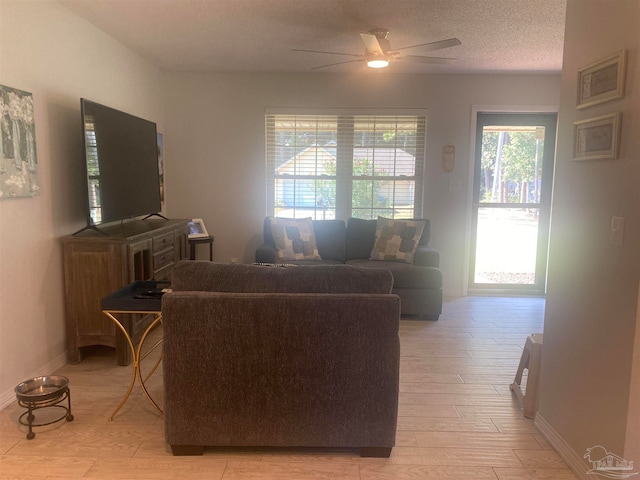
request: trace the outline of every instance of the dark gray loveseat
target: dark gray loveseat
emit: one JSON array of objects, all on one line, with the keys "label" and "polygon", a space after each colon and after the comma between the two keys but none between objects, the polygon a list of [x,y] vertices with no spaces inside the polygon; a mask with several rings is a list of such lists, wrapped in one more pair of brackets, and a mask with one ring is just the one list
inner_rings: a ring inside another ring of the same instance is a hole
[{"label": "dark gray loveseat", "polygon": [[172,272],[172,292],[164,295],[162,304],[164,341],[164,414],[165,438],[175,455],[202,454],[204,446],[308,447],[355,448],[364,456],[388,456],[395,443],[398,403],[400,346],[399,341],[399,298],[390,293],[392,281],[389,271],[343,266],[306,266],[291,268],[220,264],[202,261],[190,261],[177,263]]},{"label": "dark gray loveseat", "polygon": [[[285,262],[300,265],[323,264],[327,265],[342,264],[370,268],[382,268],[390,270],[394,278],[393,292],[401,298],[401,311],[403,315],[417,315],[428,320],[437,320],[442,310],[442,275],[439,268],[440,256],[438,251],[428,246],[430,238],[430,221],[425,219],[425,227],[414,255],[414,264],[390,261],[370,260],[370,255],[375,242],[377,221],[351,218],[346,223],[342,220],[313,220],[313,227],[317,246],[321,260],[298,260]],[[254,260],[258,263],[277,263],[277,251],[271,230],[270,219],[266,217],[263,226],[264,244],[257,249]]]}]

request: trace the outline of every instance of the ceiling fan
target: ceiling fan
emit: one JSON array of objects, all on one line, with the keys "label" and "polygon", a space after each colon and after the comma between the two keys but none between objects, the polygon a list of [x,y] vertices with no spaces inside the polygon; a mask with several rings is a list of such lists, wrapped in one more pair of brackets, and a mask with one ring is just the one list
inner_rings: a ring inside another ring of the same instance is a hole
[{"label": "ceiling fan", "polygon": [[359,33],[365,45],[365,50],[364,54],[355,54],[335,52],[301,49],[293,49],[293,51],[356,57],[355,59],[313,67],[312,70],[329,67],[342,64],[365,61],[370,68],[383,68],[388,66],[391,61],[402,61],[415,63],[434,64],[444,64],[454,62],[455,58],[421,56],[419,55],[402,55],[400,51],[418,47],[422,47],[424,51],[432,51],[461,45],[463,43],[459,39],[455,38],[409,46],[391,50],[389,41],[387,38],[389,31],[381,28],[375,28],[366,33]]}]

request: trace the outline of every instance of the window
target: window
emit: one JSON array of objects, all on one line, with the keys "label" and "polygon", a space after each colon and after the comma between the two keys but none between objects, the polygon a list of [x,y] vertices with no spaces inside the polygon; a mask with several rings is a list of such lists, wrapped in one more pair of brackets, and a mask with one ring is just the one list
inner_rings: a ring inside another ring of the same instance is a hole
[{"label": "window", "polygon": [[301,115],[267,114],[266,119],[268,214],[277,217],[327,219],[356,217],[366,219],[374,219],[381,215],[390,218],[412,218],[421,216],[423,172],[426,120],[424,116],[380,115]]}]

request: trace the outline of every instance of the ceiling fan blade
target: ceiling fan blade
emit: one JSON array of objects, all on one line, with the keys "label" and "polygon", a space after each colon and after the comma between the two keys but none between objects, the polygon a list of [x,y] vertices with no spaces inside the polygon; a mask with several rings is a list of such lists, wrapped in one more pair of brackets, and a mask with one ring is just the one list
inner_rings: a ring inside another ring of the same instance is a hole
[{"label": "ceiling fan blade", "polygon": [[301,52],[314,53],[325,54],[338,55],[349,56],[358,57],[362,57],[362,55],[337,52],[319,51],[314,50],[298,49],[292,49],[292,51]]},{"label": "ceiling fan blade", "polygon": [[427,51],[431,51],[446,48],[462,45],[462,43],[459,39],[455,38],[451,38],[444,40],[420,44],[394,49],[394,52],[411,48],[422,47]]},{"label": "ceiling fan blade", "polygon": [[400,60],[414,63],[435,64],[449,64],[455,62],[456,60],[455,58],[437,57],[416,56],[412,55],[406,55],[397,59]]},{"label": "ceiling fan blade", "polygon": [[382,48],[378,39],[375,35],[368,33],[360,33],[362,39],[368,52],[375,55],[383,56],[386,54]]},{"label": "ceiling fan blade", "polygon": [[310,68],[312,69],[310,70],[314,70],[343,64],[352,63],[362,61],[361,59],[356,59],[358,60],[352,60],[341,62],[334,63],[320,66]]}]

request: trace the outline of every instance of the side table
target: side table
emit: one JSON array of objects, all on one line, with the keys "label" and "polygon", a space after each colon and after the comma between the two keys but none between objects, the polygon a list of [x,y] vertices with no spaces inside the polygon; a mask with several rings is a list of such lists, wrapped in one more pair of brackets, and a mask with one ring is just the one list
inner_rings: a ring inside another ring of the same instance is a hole
[{"label": "side table", "polygon": [[[114,322],[123,334],[129,346],[132,357],[132,375],[128,389],[109,419],[111,422],[116,414],[128,400],[137,379],[144,394],[149,401],[160,414],[164,413],[150,395],[144,383],[156,370],[162,359],[161,355],[148,375],[146,379],[142,378],[140,363],[147,355],[162,343],[162,338],[142,355],[142,348],[146,338],[153,328],[162,321],[161,307],[163,290],[159,288],[158,282],[152,280],[134,282],[102,299],[101,306],[103,313]],[[134,314],[153,314],[154,318],[142,335],[136,348],[133,343],[131,337],[122,323],[115,315],[120,314]]]},{"label": "side table", "polygon": [[207,236],[205,237],[201,237],[189,238],[188,240],[190,248],[190,259],[195,261],[196,257],[196,245],[201,244],[209,244],[209,261],[213,261],[213,248],[214,236]]}]

